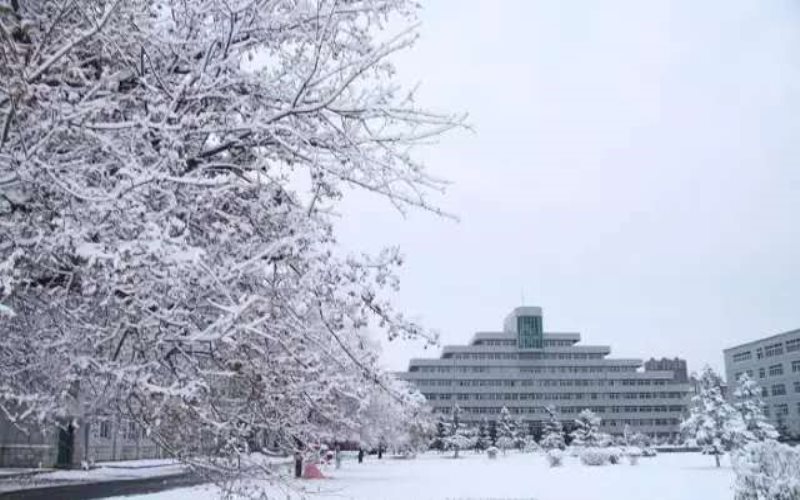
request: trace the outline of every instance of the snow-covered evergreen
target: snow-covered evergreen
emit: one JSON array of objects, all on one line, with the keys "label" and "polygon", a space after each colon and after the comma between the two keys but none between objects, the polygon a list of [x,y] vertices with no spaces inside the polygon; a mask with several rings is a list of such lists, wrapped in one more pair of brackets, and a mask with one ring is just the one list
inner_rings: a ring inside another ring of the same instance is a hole
[{"label": "snow-covered evergreen", "polygon": [[449,427],[449,434],[444,438],[445,448],[454,452],[454,458],[458,458],[461,450],[469,449],[474,443],[474,433],[461,420],[461,408],[457,405],[453,408],[452,417]]},{"label": "snow-covered evergreen", "polygon": [[544,426],[542,437],[540,443],[541,447],[546,450],[551,450],[555,449],[564,450],[566,447],[565,443],[563,427],[556,414],[555,408],[551,406],[548,406],[544,408],[548,415],[548,419]]},{"label": "snow-covered evergreen", "polygon": [[484,417],[479,424],[478,431],[478,436],[476,446],[477,449],[482,451],[488,449],[492,444],[489,432],[489,424],[488,420]]},{"label": "snow-covered evergreen", "polygon": [[746,441],[746,429],[741,414],[730,404],[724,398],[721,391],[722,380],[710,367],[706,366],[699,379],[699,394],[693,397],[689,417],[681,424],[682,430],[695,439],[703,448],[706,453],[714,455],[717,467],[720,467],[720,456],[738,444]]},{"label": "snow-covered evergreen", "polygon": [[609,444],[609,437],[599,429],[602,421],[595,413],[588,409],[584,409],[575,421],[575,430],[570,434],[572,438],[571,446],[580,447],[591,447],[604,446]]},{"label": "snow-covered evergreen", "polygon": [[762,388],[747,373],[743,373],[738,379],[736,388],[733,394],[734,398],[734,406],[741,416],[747,432],[742,434],[745,441],[754,441],[777,440],[779,435],[777,430],[768,422],[764,413],[764,405],[762,397]]},{"label": "snow-covered evergreen", "polygon": [[508,409],[504,405],[500,412],[500,417],[497,423],[497,435],[496,446],[501,449],[504,453],[515,445],[515,439],[516,435],[514,422]]}]

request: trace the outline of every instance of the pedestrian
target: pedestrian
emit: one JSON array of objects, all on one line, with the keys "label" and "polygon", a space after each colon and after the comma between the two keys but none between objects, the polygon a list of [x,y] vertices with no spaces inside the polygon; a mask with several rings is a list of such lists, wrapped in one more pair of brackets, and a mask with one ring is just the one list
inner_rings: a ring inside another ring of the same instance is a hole
[{"label": "pedestrian", "polygon": [[358,455],[358,462],[359,464],[363,463],[364,456],[364,452],[363,448],[359,448]]}]

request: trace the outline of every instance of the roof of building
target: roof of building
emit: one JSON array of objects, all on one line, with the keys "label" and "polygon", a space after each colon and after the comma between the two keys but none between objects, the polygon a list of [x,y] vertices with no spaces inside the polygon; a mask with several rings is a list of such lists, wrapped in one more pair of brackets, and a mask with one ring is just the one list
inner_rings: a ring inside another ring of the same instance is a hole
[{"label": "roof of building", "polygon": [[800,329],[793,330],[765,337],[759,339],[744,343],[724,349],[724,352],[726,352],[761,343],[776,340],[783,337],[790,336],[796,334],[800,334]]}]

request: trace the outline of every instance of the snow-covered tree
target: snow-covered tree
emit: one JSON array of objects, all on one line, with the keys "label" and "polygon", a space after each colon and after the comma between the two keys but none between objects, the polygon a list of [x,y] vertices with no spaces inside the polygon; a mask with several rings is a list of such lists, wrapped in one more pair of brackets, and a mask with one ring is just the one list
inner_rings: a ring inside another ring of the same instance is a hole
[{"label": "snow-covered tree", "polygon": [[517,418],[513,420],[514,424],[514,447],[519,450],[524,449],[528,436],[529,427],[525,423],[521,418]]},{"label": "snow-covered tree", "polygon": [[460,450],[468,449],[474,442],[468,427],[461,420],[461,408],[457,405],[453,408],[452,415],[452,419],[450,423],[449,435],[444,440],[446,449],[454,451],[454,458],[458,458]]},{"label": "snow-covered tree", "polygon": [[769,440],[763,441],[753,441],[747,444],[734,455],[732,460],[736,476],[734,487],[735,491],[735,500],[795,500],[800,498],[800,451],[795,447]]},{"label": "snow-covered tree", "polygon": [[560,421],[557,417],[556,411],[553,406],[548,406],[544,408],[548,415],[548,419],[544,426],[542,437],[540,443],[541,447],[546,450],[551,450],[555,449],[564,450],[566,447],[565,443],[563,427]]},{"label": "snow-covered tree", "polygon": [[507,449],[512,448],[515,444],[515,438],[516,434],[513,420],[508,409],[504,405],[500,412],[500,418],[497,424],[497,436],[496,445],[505,453]]},{"label": "snow-covered tree", "polygon": [[23,415],[40,422],[112,411],[134,421],[167,450],[177,456],[196,450],[201,436],[212,436],[211,442],[244,444],[255,432],[281,432],[289,443],[318,441],[335,428],[358,432],[358,409],[372,384],[386,385],[373,351],[365,345],[369,324],[390,338],[434,338],[394,309],[383,293],[397,287],[395,270],[402,260],[396,248],[371,256],[351,256],[337,243],[334,222],[337,204],[352,189],[377,193],[402,210],[417,207],[439,213],[428,197],[444,186],[415,160],[411,149],[458,124],[460,119],[426,111],[396,82],[390,56],[413,44],[416,5],[408,0],[322,0],[311,2],[208,0],[173,2],[142,0],[81,1],[15,0],[0,3],[0,332],[0,409],[21,423]]},{"label": "snow-covered tree", "polygon": [[590,447],[603,446],[608,443],[608,436],[604,433],[600,431],[600,427],[602,419],[589,409],[584,409],[575,421],[575,429],[571,434],[572,440],[571,445],[579,447]]},{"label": "snow-covered tree", "polygon": [[696,440],[703,448],[706,453],[714,455],[717,467],[720,467],[720,456],[737,444],[744,441],[746,432],[745,425],[739,412],[724,399],[721,390],[722,380],[710,367],[706,366],[699,380],[699,393],[693,397],[689,416],[681,425],[682,429]]},{"label": "snow-covered tree", "polygon": [[391,386],[392,391],[386,391],[378,386],[369,387],[369,394],[357,417],[360,428],[357,436],[349,435],[343,429],[336,437],[340,440],[358,440],[362,447],[375,449],[379,447],[411,455],[415,454],[429,443],[435,427],[430,408],[420,392],[405,382],[392,379],[388,382]]},{"label": "snow-covered tree", "polygon": [[747,373],[743,373],[738,379],[736,388],[734,392],[734,406],[741,416],[747,432],[741,435],[747,441],[754,441],[777,440],[779,435],[776,429],[767,420],[763,412],[764,406],[762,395],[762,388]]},{"label": "snow-covered tree", "polygon": [[436,420],[434,435],[430,444],[430,448],[442,451],[445,449],[445,439],[449,433],[449,425],[446,421],[444,415],[440,413]]},{"label": "snow-covered tree", "polygon": [[491,446],[492,444],[489,433],[489,424],[488,420],[484,417],[479,424],[478,429],[478,435],[476,445],[476,449],[481,450],[485,450]]}]

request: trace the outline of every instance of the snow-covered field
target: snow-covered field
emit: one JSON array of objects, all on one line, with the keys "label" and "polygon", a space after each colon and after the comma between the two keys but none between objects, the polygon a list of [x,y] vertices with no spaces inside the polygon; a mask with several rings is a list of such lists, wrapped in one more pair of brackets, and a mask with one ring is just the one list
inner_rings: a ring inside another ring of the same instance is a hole
[{"label": "snow-covered field", "polygon": [[[293,483],[294,487],[306,488],[307,495],[289,494],[272,486],[276,498],[315,498],[327,500],[409,500],[445,499],[584,500],[728,500],[733,498],[732,488],[733,474],[726,459],[720,469],[715,468],[713,458],[696,453],[663,454],[653,458],[643,458],[636,467],[627,464],[592,467],[580,465],[577,458],[567,457],[563,467],[551,469],[547,466],[543,455],[510,453],[490,461],[486,456],[469,453],[457,460],[429,453],[414,460],[386,459],[379,461],[373,458],[360,465],[349,460],[338,470],[328,468],[323,470],[330,479]],[[125,497],[126,500],[210,500],[217,497],[213,486],[200,486],[148,495]]]}]

